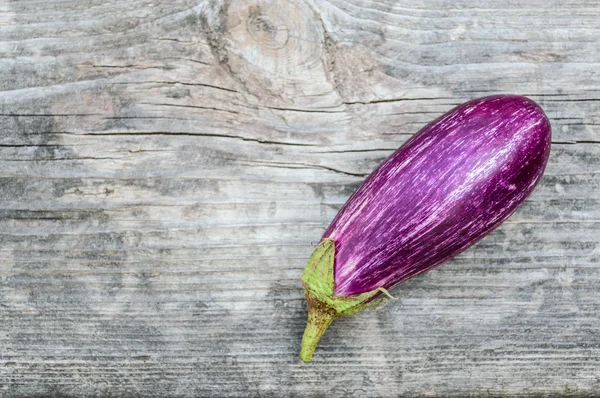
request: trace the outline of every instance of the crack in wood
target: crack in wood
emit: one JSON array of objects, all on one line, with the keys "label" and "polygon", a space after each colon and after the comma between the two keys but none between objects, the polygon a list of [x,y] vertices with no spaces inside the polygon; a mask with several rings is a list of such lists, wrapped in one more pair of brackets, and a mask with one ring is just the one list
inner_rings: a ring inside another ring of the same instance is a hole
[{"label": "crack in wood", "polygon": [[364,101],[345,101],[341,104],[350,105],[366,105],[384,103],[404,102],[411,101],[423,101],[446,100],[456,100],[456,98],[450,97],[430,97],[428,98],[425,97],[421,98],[402,98],[380,99]]},{"label": "crack in wood", "polygon": [[552,141],[551,144],[563,144],[567,145],[586,144],[600,144],[600,141],[588,140],[575,140],[573,141]]},{"label": "crack in wood", "polygon": [[292,146],[300,146],[305,147],[320,146],[317,144],[292,142],[278,141],[232,135],[213,133],[197,133],[187,132],[165,131],[146,131],[124,132],[81,132],[79,133],[63,131],[57,131],[55,132],[49,132],[49,134],[59,134],[81,136],[150,136],[154,135],[177,136],[202,137],[228,138],[233,139],[238,139],[243,141],[254,142],[262,144],[266,144]]},{"label": "crack in wood", "polygon": [[340,174],[356,177],[365,177],[369,175],[369,173],[353,173],[327,166],[313,164],[301,163],[280,162],[276,162],[272,161],[271,162],[246,159],[242,160],[234,159],[229,159],[247,163],[271,167],[282,168],[297,169],[302,168],[321,169],[334,172]]},{"label": "crack in wood", "polygon": [[177,81],[131,81],[129,82],[113,82],[110,84],[117,85],[121,85],[144,84],[157,84],[174,85],[191,86],[204,87],[211,88],[228,92],[239,93],[239,91],[234,89],[229,88],[205,83],[197,83]]},{"label": "crack in wood", "polygon": [[235,114],[240,114],[240,112],[235,111],[231,110],[213,107],[209,107],[196,105],[172,104],[173,103],[159,103],[143,102],[139,102],[139,104],[146,105],[164,106],[168,107],[191,108],[196,109],[200,109],[217,111],[230,113]]}]

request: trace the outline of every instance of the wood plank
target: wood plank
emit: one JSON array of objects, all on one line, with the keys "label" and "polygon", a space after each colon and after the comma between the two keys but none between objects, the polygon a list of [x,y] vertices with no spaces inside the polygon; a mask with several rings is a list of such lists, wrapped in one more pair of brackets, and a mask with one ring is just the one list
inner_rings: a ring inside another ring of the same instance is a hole
[{"label": "wood plank", "polygon": [[[600,392],[600,293],[600,73],[600,4],[594,0],[471,1],[305,0],[295,2],[247,1],[18,1],[0,3],[0,395],[8,397],[43,396],[154,396],[159,397],[318,396],[597,396]],[[544,178],[530,199],[501,227],[459,257],[394,289],[401,302],[334,322],[308,365],[297,357],[307,312],[299,277],[315,243],[351,193],[378,164],[429,121],[468,99],[498,93],[525,94],[542,105],[553,125],[553,152]]]}]

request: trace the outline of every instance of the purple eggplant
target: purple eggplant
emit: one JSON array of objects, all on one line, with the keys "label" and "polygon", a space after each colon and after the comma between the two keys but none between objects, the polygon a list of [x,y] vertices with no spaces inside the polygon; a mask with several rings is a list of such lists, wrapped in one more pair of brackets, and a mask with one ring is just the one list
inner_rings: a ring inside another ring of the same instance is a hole
[{"label": "purple eggplant", "polygon": [[542,109],[533,101],[522,96],[500,95],[473,100],[455,108],[427,125],[390,156],[365,180],[344,205],[326,231],[311,257],[302,276],[309,313],[300,356],[305,362],[310,360],[320,338],[335,317],[350,315],[386,300],[387,290],[408,279],[432,268],[463,251],[486,235],[511,215],[533,190],[543,174],[550,153],[551,126]]}]

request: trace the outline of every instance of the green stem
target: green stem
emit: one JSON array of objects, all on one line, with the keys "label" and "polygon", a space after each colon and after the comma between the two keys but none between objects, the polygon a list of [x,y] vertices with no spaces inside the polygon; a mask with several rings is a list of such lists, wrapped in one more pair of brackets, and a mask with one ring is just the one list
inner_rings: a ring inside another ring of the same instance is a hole
[{"label": "green stem", "polygon": [[325,332],[335,317],[334,313],[321,303],[310,301],[309,302],[307,326],[306,326],[303,337],[300,355],[300,359],[306,362],[310,361],[321,337]]},{"label": "green stem", "polygon": [[353,315],[373,305],[377,305],[388,299],[376,297],[382,293],[393,299],[385,289],[381,288],[350,296],[335,296],[335,289],[334,273],[335,243],[332,239],[326,237],[316,248],[310,258],[302,274],[302,281],[308,306],[308,319],[302,342],[300,357],[303,361],[309,362],[321,337],[333,320],[337,317]]}]

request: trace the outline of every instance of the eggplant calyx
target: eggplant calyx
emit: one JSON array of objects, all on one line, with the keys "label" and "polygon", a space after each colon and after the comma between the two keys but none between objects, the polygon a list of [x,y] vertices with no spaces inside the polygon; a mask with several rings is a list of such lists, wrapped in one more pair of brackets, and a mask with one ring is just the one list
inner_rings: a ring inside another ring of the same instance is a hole
[{"label": "eggplant calyx", "polygon": [[334,319],[338,317],[353,315],[368,307],[388,301],[384,298],[374,298],[381,293],[390,295],[384,288],[378,288],[361,294],[349,296],[335,296],[334,274],[335,242],[331,239],[324,239],[316,248],[310,258],[302,276],[302,281],[308,306],[308,316],[307,325],[303,336],[300,357],[304,362],[309,362],[320,339]]}]

